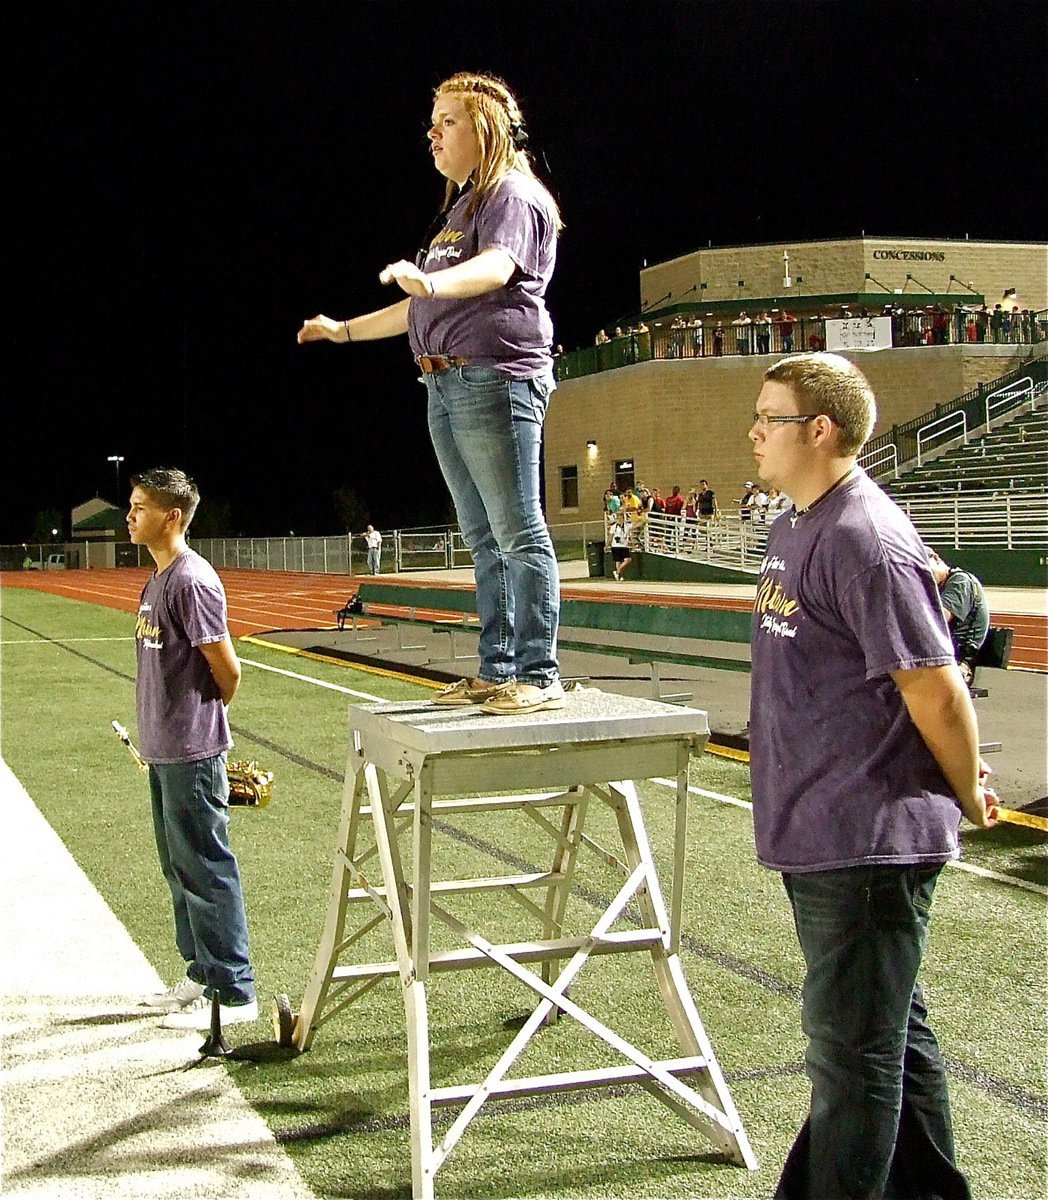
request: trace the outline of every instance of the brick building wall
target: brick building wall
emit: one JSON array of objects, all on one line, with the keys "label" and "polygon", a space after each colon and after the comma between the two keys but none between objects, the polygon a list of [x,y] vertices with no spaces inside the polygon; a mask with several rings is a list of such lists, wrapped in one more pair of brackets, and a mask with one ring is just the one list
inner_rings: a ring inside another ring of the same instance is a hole
[{"label": "brick building wall", "polygon": [[[615,460],[631,459],[637,481],[667,494],[675,483],[685,492],[706,477],[726,509],[742,492],[744,483],[755,476],[747,435],[763,373],[779,356],[756,356],[652,361],[562,382],[553,396],[545,424],[545,471],[547,518],[551,524],[600,518],[603,492],[613,479]],[[1018,367],[1028,352],[1021,347],[946,345],[849,355],[868,376],[878,398],[879,413],[874,435]],[[561,467],[577,467],[579,507],[566,509],[561,504]],[[586,449],[590,439],[598,443],[595,453]]]},{"label": "brick building wall", "polygon": [[[675,304],[732,301],[745,308],[757,300],[776,299],[802,309],[804,297],[842,294],[881,293],[887,303],[899,288],[908,302],[932,293],[955,296],[959,302],[969,295],[963,284],[984,295],[990,307],[1001,301],[1006,289],[1016,288],[1018,307],[1039,310],[1048,307],[1048,246],[1044,243],[1012,243],[872,237],[847,239],[714,248],[699,251],[644,269],[639,276],[642,308]],[[788,254],[791,288],[784,287],[784,253]]]}]

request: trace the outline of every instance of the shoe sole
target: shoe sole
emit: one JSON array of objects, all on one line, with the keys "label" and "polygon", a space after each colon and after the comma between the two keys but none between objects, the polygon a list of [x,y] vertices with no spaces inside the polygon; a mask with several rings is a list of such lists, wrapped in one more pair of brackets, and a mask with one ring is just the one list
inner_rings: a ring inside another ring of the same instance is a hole
[{"label": "shoe sole", "polygon": [[557,710],[565,707],[565,697],[541,701],[531,705],[498,706],[488,703],[481,705],[481,711],[493,715],[520,715],[543,710]]}]

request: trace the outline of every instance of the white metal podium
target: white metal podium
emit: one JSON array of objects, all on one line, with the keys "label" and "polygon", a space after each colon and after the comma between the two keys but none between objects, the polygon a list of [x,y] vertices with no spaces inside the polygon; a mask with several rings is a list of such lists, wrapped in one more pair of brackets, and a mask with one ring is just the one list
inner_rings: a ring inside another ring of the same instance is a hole
[{"label": "white metal podium", "polygon": [[[433,1197],[435,1174],[486,1101],[636,1082],[701,1132],[732,1161],[753,1170],[757,1165],[683,974],[678,955],[686,846],[688,761],[709,735],[705,712],[583,688],[569,693],[564,710],[514,717],[486,716],[474,708],[449,709],[413,702],[351,707],[349,758],[327,918],[300,1012],[293,1015],[286,997],[277,997],[276,1022],[280,1041],[306,1051],[323,1022],[352,1005],[383,979],[399,977],[406,1013],[413,1197]],[[427,984],[432,972],[501,967],[534,995],[538,1003],[486,1077],[475,1085],[435,1088],[431,1082]],[[657,1062],[572,999],[568,990],[593,955],[644,952],[682,1052],[681,1057]],[[485,814],[484,836],[492,839],[499,814],[523,813],[550,839],[550,867],[493,877],[433,879],[431,848],[443,818]],[[570,1016],[619,1054],[623,1064],[510,1079],[510,1069],[543,1025],[562,1013]],[[633,780],[672,775],[677,781],[674,856],[669,909],[664,901]],[[587,933],[568,934],[566,919],[579,852],[594,852],[625,877],[616,896]],[[524,914],[520,941],[494,944],[452,912],[457,896],[508,895]],[[585,834],[586,811],[592,801],[612,809],[621,845],[610,851]],[[395,957],[387,961],[355,962],[354,946],[388,921]],[[432,1109],[445,1104],[462,1109],[440,1141],[433,1141]],[[453,932],[456,949],[431,948],[434,922]],[[619,920],[631,901],[641,913],[641,926]],[[346,929],[351,910],[361,919]]]}]

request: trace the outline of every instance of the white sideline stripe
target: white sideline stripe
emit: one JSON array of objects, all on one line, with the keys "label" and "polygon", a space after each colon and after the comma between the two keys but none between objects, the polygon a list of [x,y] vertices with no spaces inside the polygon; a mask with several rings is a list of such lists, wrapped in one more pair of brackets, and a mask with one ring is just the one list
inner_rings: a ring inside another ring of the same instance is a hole
[{"label": "white sideline stripe", "polygon": [[134,641],[133,635],[127,636],[109,636],[75,637],[68,638],[44,637],[17,639],[8,639],[0,638],[0,646],[19,645],[25,644],[48,645],[56,643],[61,644],[85,642],[115,642]]},{"label": "white sideline stripe", "polygon": [[0,847],[0,951],[4,1054],[0,1079],[4,1101],[4,1197],[40,1200],[183,1200],[187,1197],[221,1197],[225,1200],[310,1200],[314,1196],[260,1115],[247,1103],[221,1063],[187,1071],[197,1059],[202,1034],[163,1030],[157,1014],[136,1006],[138,995],[163,990],[158,974],[60,840],[7,764],[0,758],[0,796],[6,832]]},{"label": "white sideline stripe", "polygon": [[[950,860],[945,866],[982,878],[1041,895],[1048,895],[1048,887],[990,870],[964,861]],[[687,792],[751,811],[752,803],[741,799],[689,785]],[[651,782],[676,790],[676,781],[665,778],[653,778]]]},{"label": "white sideline stripe", "polygon": [[312,684],[319,687],[373,702],[381,702],[381,697],[358,691],[312,677],[245,658],[240,658],[241,663],[253,666],[259,669]]}]

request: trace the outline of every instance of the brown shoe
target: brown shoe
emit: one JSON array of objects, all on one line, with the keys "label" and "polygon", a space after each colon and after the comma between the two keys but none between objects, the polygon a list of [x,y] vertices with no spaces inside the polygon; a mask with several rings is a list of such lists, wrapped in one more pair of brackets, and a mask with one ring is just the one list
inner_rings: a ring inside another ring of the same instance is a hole
[{"label": "brown shoe", "polygon": [[481,711],[492,715],[519,715],[537,711],[561,709],[565,705],[565,690],[558,680],[544,688],[521,682],[513,681],[497,688],[497,693],[482,704]]},{"label": "brown shoe", "polygon": [[439,706],[456,707],[482,704],[496,694],[501,685],[478,679],[461,679],[447,686],[433,697],[432,704]]}]

